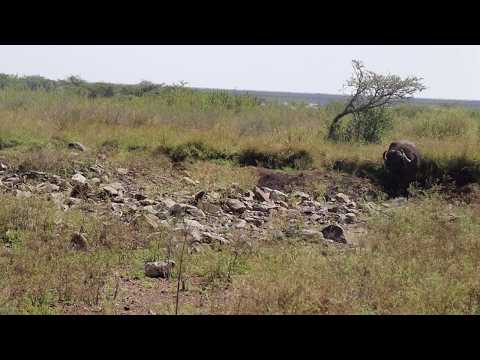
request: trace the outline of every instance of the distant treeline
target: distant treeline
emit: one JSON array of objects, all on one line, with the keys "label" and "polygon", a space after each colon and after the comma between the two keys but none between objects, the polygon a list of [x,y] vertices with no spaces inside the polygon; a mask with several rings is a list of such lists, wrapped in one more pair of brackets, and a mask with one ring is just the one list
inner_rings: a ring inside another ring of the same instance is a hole
[{"label": "distant treeline", "polygon": [[65,79],[59,80],[53,80],[40,76],[25,76],[21,77],[14,75],[0,74],[0,90],[8,89],[68,93],[78,95],[93,99],[98,98],[106,98],[119,97],[124,98],[147,97],[156,97],[172,105],[178,102],[179,100],[212,105],[219,105],[231,108],[254,106],[260,105],[263,102],[258,98],[248,94],[232,94],[224,90],[219,90],[199,91],[192,88],[186,87],[184,81],[173,85],[157,84],[147,81],[143,81],[137,84],[117,84],[102,82],[88,82],[77,76],[71,76]]}]

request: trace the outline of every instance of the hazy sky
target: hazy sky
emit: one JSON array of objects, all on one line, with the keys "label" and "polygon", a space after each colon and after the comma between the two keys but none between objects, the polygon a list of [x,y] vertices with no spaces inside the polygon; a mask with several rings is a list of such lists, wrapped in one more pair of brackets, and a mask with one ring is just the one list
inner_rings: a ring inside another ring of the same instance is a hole
[{"label": "hazy sky", "polygon": [[343,84],[351,74],[351,59],[362,60],[369,69],[382,73],[393,73],[402,76],[414,75],[422,77],[428,89],[422,93],[421,97],[480,100],[480,46],[316,46],[207,46],[203,45],[183,46],[98,46],[10,46],[0,45],[0,73],[24,75],[41,75],[54,80],[72,75],[80,75],[84,80],[129,83],[136,83],[142,80],[169,84],[183,80],[190,86],[218,88],[323,93],[339,93]]}]

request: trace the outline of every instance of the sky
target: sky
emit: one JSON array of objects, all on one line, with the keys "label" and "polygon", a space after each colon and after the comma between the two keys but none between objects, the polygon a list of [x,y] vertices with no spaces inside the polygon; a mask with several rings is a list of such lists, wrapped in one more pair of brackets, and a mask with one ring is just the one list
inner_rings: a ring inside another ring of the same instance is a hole
[{"label": "sky", "polygon": [[253,46],[245,45],[151,45],[147,46],[123,45],[16,45],[0,45],[0,73],[23,75],[39,75],[52,79],[63,79],[74,74],[88,81],[99,81],[130,84],[146,80],[156,83],[172,84],[184,80],[188,86],[212,88],[341,94],[342,86],[352,73],[351,60],[356,59],[362,61],[368,69],[384,74],[390,73],[402,76],[418,76],[423,78],[427,89],[416,97],[448,99],[480,100],[480,46],[435,46],[417,45],[413,46],[383,45],[368,46],[284,45]]}]

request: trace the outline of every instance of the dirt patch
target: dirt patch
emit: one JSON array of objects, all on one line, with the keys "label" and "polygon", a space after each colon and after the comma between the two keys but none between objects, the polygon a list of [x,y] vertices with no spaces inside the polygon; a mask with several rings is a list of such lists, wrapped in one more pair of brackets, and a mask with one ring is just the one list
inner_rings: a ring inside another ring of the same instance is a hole
[{"label": "dirt patch", "polygon": [[373,183],[370,179],[357,177],[353,175],[318,171],[296,171],[288,172],[277,171],[261,168],[258,169],[259,179],[257,186],[270,188],[276,190],[284,191],[288,192],[297,190],[304,191],[311,193],[317,193],[323,189],[323,194],[316,194],[328,197],[333,197],[336,193],[341,192],[348,195],[353,199],[357,199],[376,200],[385,196],[381,188]]}]

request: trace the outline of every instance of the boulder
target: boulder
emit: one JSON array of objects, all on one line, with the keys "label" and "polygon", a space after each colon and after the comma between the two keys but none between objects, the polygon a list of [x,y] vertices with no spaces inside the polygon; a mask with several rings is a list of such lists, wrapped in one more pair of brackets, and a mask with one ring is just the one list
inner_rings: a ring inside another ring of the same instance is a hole
[{"label": "boulder", "polygon": [[347,242],[345,236],[345,234],[343,228],[338,225],[332,224],[326,227],[321,231],[325,239],[333,240],[335,242],[342,243],[346,244]]},{"label": "boulder", "polygon": [[171,274],[172,269],[175,267],[175,261],[171,260],[166,260],[168,261],[156,262],[146,262],[144,266],[144,270],[145,276],[153,278],[169,278]]},{"label": "boulder", "polygon": [[73,150],[77,150],[83,152],[87,150],[87,148],[82,144],[78,142],[72,142],[68,144],[68,148]]},{"label": "boulder", "polygon": [[253,193],[254,191],[254,198],[258,200],[263,202],[267,202],[270,201],[270,197],[269,194],[258,187],[255,187]]},{"label": "boulder", "polygon": [[246,209],[246,207],[244,203],[236,199],[228,199],[227,201],[227,205],[230,210],[235,213],[243,213]]},{"label": "boulder", "polygon": [[335,200],[340,203],[347,204],[351,202],[349,197],[345,194],[341,193],[337,193],[335,196]]},{"label": "boulder", "polygon": [[74,174],[71,179],[73,185],[83,185],[87,183],[87,181],[86,177],[79,173]]}]

